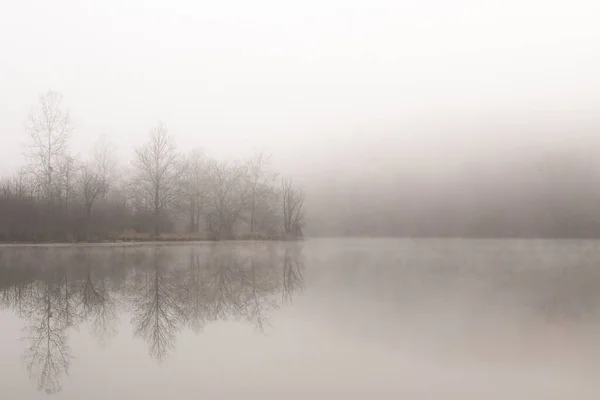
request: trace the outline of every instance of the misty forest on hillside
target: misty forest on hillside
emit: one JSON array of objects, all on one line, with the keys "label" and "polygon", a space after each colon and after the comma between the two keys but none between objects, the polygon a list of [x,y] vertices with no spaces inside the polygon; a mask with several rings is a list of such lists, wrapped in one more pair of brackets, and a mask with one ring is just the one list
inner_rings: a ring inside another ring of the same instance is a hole
[{"label": "misty forest on hillside", "polygon": [[237,238],[262,239],[293,238],[302,237],[304,192],[287,177],[281,177],[272,170],[269,155],[258,151],[249,160],[229,162],[210,159],[198,148],[183,154],[177,149],[174,138],[163,123],[158,123],[150,132],[147,143],[135,148],[130,166],[121,166],[115,155],[115,147],[103,137],[99,138],[89,156],[79,157],[69,152],[69,140],[73,130],[68,109],[63,106],[61,93],[50,91],[41,96],[25,124],[29,139],[26,151],[28,162],[15,176],[0,181],[0,241],[32,242],[163,239],[232,239]]}]

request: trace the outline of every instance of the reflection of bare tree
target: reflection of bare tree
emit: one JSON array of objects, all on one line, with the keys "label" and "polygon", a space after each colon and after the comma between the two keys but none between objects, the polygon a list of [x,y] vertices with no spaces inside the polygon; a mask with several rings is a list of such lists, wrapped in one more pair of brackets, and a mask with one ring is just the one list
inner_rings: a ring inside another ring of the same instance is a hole
[{"label": "reflection of bare tree", "polygon": [[262,332],[269,324],[271,311],[278,306],[274,299],[283,282],[284,298],[291,300],[292,292],[302,288],[300,250],[291,248],[284,251],[277,245],[232,245],[220,243],[188,249],[183,256],[181,252],[170,248],[103,249],[44,249],[10,250],[0,252],[0,307],[8,307],[24,320],[24,340],[27,344],[24,361],[31,378],[36,382],[38,389],[52,394],[61,390],[61,382],[68,373],[71,357],[68,341],[68,332],[83,323],[89,323],[92,333],[103,347],[116,334],[120,313],[129,309],[135,336],[147,342],[151,356],[162,362],[174,347],[177,335],[185,326],[198,334],[210,321],[234,319],[248,322]]},{"label": "reflection of bare tree", "polygon": [[240,288],[241,280],[241,272],[238,264],[235,259],[235,253],[224,251],[221,245],[209,254],[207,290],[208,301],[208,312],[214,320],[220,319],[226,320],[232,317],[236,319],[240,317],[242,308],[241,292]]},{"label": "reflection of bare tree", "polygon": [[198,333],[202,331],[206,322],[210,317],[207,311],[207,302],[208,304],[206,285],[204,274],[205,274],[205,265],[202,265],[198,252],[192,249],[190,253],[189,265],[186,271],[185,281],[182,293],[182,300],[187,323],[189,327],[193,332]]},{"label": "reflection of bare tree", "polygon": [[92,263],[93,259],[90,255],[86,264],[84,281],[80,284],[79,295],[80,299],[79,303],[83,319],[91,322],[92,331],[101,346],[105,346],[112,337],[116,334],[117,330],[116,324],[117,320],[117,302],[108,289],[106,279],[102,277],[94,279]]},{"label": "reflection of bare tree", "polygon": [[28,298],[30,297],[32,271],[27,268],[13,268],[3,262],[0,266],[0,306],[12,308],[17,316],[22,317],[24,316],[26,311]]},{"label": "reflection of bare tree", "polygon": [[17,315],[26,320],[23,340],[27,342],[27,348],[23,356],[26,367],[31,379],[35,380],[38,388],[48,393],[55,393],[61,390],[61,378],[67,375],[71,356],[67,343],[67,323],[65,311],[65,299],[61,290],[61,276],[58,270],[49,271],[43,270],[43,253],[27,257],[23,257],[23,252],[17,251],[5,251],[0,262],[1,297],[4,305],[12,307]]},{"label": "reflection of bare tree", "polygon": [[66,329],[67,328],[72,327],[76,327],[79,322],[79,316],[75,298],[74,299],[76,288],[75,282],[71,278],[69,274],[70,272],[67,266],[62,266],[57,270],[60,275],[59,289],[60,293],[57,293],[63,298],[62,305],[63,309],[61,311],[61,315],[63,316]]},{"label": "reflection of bare tree", "polygon": [[282,292],[282,303],[291,303],[294,292],[302,291],[303,287],[303,280],[302,271],[304,268],[304,261],[302,255],[302,249],[300,244],[296,245],[293,244],[285,248],[283,267]]},{"label": "reflection of bare tree", "polygon": [[26,302],[28,294],[30,288],[30,284],[25,282],[18,282],[13,285],[9,287],[2,291],[0,298],[0,303],[5,307],[11,307],[15,311],[16,315],[21,317],[25,315],[24,314],[26,307]]},{"label": "reflection of bare tree", "polygon": [[59,285],[51,281],[37,281],[32,287],[30,302],[28,306],[27,319],[28,323],[25,329],[26,335],[24,339],[29,342],[29,346],[25,353],[24,358],[30,377],[36,381],[38,389],[51,394],[61,390],[61,380],[63,376],[67,375],[71,357],[67,341],[67,325],[64,312],[64,299]]},{"label": "reflection of bare tree", "polygon": [[273,281],[269,279],[269,266],[259,267],[254,253],[250,258],[249,283],[246,297],[245,308],[245,312],[246,320],[254,325],[260,332],[264,332],[265,326],[270,324],[269,311],[277,307],[277,303],[270,297],[273,292]]},{"label": "reflection of bare tree", "polygon": [[[201,263],[202,258],[197,250],[192,249],[189,264],[184,281],[181,297],[187,325],[198,333],[207,321],[235,319],[249,322],[262,332],[269,323],[269,312],[278,306],[273,296],[279,287],[280,265],[276,256],[270,249],[254,246],[249,256],[226,245],[214,244],[204,258],[205,262]],[[290,282],[295,282],[288,288],[290,292],[298,288],[302,278],[300,273],[301,263],[293,261],[293,257],[301,253],[287,253],[288,263],[294,267],[293,273],[288,273]]]},{"label": "reflection of bare tree", "polygon": [[99,304],[103,302],[103,294],[98,291],[92,279],[90,266],[87,264],[86,271],[86,275],[80,290],[79,292],[80,298],[80,302],[83,310],[84,319],[91,314],[94,308],[96,308]]},{"label": "reflection of bare tree", "polygon": [[102,280],[99,289],[102,301],[95,306],[90,314],[92,327],[92,331],[98,342],[103,347],[107,345],[112,337],[116,336],[118,317],[117,313],[118,309],[118,304],[116,300],[107,289],[105,280]]},{"label": "reflection of bare tree", "polygon": [[156,358],[159,362],[163,361],[174,346],[176,335],[182,327],[184,318],[184,311],[179,302],[178,291],[182,287],[178,287],[176,278],[172,271],[165,266],[166,253],[161,250],[157,250],[153,258],[153,265],[144,275],[139,284],[135,289],[132,320],[135,336],[140,337],[148,342],[150,355]]}]

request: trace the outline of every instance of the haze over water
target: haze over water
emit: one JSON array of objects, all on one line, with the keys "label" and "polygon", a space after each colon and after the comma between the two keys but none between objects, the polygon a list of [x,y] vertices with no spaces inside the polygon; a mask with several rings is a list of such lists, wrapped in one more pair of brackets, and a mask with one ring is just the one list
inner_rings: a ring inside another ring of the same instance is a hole
[{"label": "haze over water", "polygon": [[[600,2],[596,0],[386,0],[222,1],[173,0],[3,0],[0,9],[0,400],[215,399],[600,399],[600,141]],[[161,244],[160,240],[212,240],[216,242]],[[7,245],[3,243],[70,243],[65,245]],[[153,244],[125,245],[121,242],[156,240]]]},{"label": "haze over water", "polygon": [[51,397],[63,399],[208,398],[356,398],[467,399],[596,398],[600,392],[597,376],[600,371],[600,298],[599,243],[595,241],[500,240],[313,239],[300,243],[210,243],[189,245],[0,247],[1,350],[0,381],[3,398],[33,399]]}]

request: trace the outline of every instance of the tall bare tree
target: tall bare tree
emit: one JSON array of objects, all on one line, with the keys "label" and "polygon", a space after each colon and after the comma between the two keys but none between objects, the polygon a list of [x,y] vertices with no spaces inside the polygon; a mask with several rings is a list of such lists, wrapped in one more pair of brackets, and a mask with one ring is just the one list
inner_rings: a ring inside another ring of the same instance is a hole
[{"label": "tall bare tree", "polygon": [[184,164],[177,152],[174,139],[170,136],[164,124],[160,123],[151,130],[148,142],[141,147],[135,149],[135,157],[133,163],[135,170],[134,183],[141,197],[153,212],[154,235],[158,238],[160,231],[160,218],[165,211],[175,204],[179,197]]},{"label": "tall bare tree", "polygon": [[31,169],[43,191],[44,198],[52,205],[54,198],[54,176],[57,172],[59,159],[66,154],[68,141],[71,129],[71,124],[68,110],[63,109],[62,104],[63,95],[53,91],[49,91],[40,96],[38,103],[32,110],[25,125],[31,141],[30,147]]},{"label": "tall bare tree", "polygon": [[297,236],[302,236],[302,227],[304,215],[304,211],[303,208],[305,195],[302,189],[293,186],[291,178],[282,178],[282,207],[284,223],[284,230],[286,234],[291,234]]},{"label": "tall bare tree", "polygon": [[277,174],[270,172],[271,160],[271,156],[262,151],[258,151],[252,156],[248,163],[248,176],[250,187],[250,231],[255,232],[257,228],[257,208],[259,203],[268,199],[268,198],[272,193],[272,189],[271,185],[276,178]]}]

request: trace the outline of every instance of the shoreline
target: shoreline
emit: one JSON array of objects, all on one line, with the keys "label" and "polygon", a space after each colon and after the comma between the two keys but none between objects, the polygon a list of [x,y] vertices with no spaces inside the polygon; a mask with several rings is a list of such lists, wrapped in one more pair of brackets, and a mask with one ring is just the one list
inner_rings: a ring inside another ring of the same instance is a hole
[{"label": "shoreline", "polygon": [[139,239],[126,239],[90,241],[68,242],[0,242],[0,247],[67,247],[71,246],[78,247],[121,247],[151,245],[166,245],[189,244],[227,243],[243,243],[258,242],[262,243],[277,242],[292,242],[306,240],[302,237],[297,237],[289,238],[270,238],[266,239],[260,238],[242,238],[223,240],[192,238],[162,238],[157,240]]},{"label": "shoreline", "polygon": [[176,240],[138,241],[92,242],[76,242],[72,243],[66,242],[25,243],[20,243],[0,242],[0,248],[15,247],[133,247],[138,246],[165,245],[169,245],[173,246],[178,245],[201,244],[232,243],[251,243],[255,242],[260,243],[279,243],[294,242],[304,240],[304,239],[285,240],[281,239],[275,240],[237,240],[222,240],[218,241],[214,240]]}]

